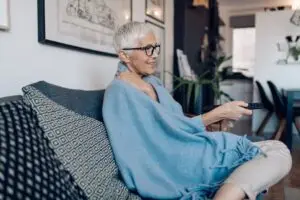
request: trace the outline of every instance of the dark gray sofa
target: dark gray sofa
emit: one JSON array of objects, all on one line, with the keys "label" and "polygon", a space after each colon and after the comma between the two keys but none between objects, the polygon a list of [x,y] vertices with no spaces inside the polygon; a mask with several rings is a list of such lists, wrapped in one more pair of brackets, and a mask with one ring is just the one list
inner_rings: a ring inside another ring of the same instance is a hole
[{"label": "dark gray sofa", "polygon": [[0,98],[0,103],[8,102],[11,101],[15,101],[23,99],[22,98],[22,96],[20,95],[16,95],[14,96],[9,96]]},{"label": "dark gray sofa", "polygon": [[[77,113],[103,122],[102,111],[102,107],[104,94],[104,90],[95,90],[91,91],[71,89],[66,88],[51,84],[44,81],[40,81],[32,84],[31,85],[40,91],[46,96],[50,99],[59,104]],[[11,96],[0,98],[0,104],[4,102],[14,101],[22,99],[22,95],[18,95],[14,96]],[[249,138],[253,141],[257,141],[262,140],[261,138]],[[132,199],[137,199],[135,195]]]}]

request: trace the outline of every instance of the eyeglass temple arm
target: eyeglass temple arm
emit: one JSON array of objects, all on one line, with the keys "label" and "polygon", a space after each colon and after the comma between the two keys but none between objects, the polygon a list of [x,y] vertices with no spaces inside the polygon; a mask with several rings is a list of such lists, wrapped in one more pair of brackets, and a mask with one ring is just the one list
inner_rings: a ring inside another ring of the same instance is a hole
[{"label": "eyeglass temple arm", "polygon": [[121,50],[143,50],[143,48],[139,47],[135,48],[124,48]]}]

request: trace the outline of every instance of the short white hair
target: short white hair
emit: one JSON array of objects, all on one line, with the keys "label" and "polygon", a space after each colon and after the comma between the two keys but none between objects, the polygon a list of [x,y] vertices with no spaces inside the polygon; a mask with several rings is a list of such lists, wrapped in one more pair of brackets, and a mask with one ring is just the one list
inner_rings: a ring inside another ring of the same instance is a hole
[{"label": "short white hair", "polygon": [[133,48],[137,46],[138,42],[142,40],[147,34],[152,33],[153,33],[153,31],[146,23],[133,21],[125,24],[119,27],[115,33],[113,38],[114,46],[116,52],[120,52],[123,48]]}]

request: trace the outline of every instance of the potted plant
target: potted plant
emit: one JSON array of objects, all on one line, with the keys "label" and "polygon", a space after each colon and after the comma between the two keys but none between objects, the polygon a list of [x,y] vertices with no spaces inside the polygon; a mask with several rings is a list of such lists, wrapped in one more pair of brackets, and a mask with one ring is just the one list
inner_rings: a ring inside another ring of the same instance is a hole
[{"label": "potted plant", "polygon": [[295,61],[299,61],[300,51],[300,47],[294,46],[292,47],[290,47],[289,52],[291,56],[292,56]]},{"label": "potted plant", "polygon": [[[177,90],[182,87],[186,87],[185,88],[187,92],[186,95],[187,105],[189,105],[192,100],[194,104],[199,102],[196,100],[199,99],[200,92],[203,85],[209,85],[212,89],[214,93],[215,99],[216,101],[220,103],[222,97],[225,97],[226,100],[230,101],[234,100],[230,97],[230,95],[220,89],[220,84],[225,78],[224,74],[225,75],[224,71],[225,71],[231,68],[230,66],[224,67],[223,66],[223,70],[221,70],[221,66],[227,61],[231,59],[231,57],[221,56],[214,61],[214,65],[216,66],[215,72],[211,79],[207,78],[210,72],[207,70],[203,73],[199,75],[198,76],[197,74],[195,78],[189,77],[179,77],[174,75],[169,72],[166,72],[170,74],[174,77],[176,83],[172,92],[176,91]],[[208,65],[204,62],[199,65],[204,68]],[[195,105],[192,106],[195,107]]]}]

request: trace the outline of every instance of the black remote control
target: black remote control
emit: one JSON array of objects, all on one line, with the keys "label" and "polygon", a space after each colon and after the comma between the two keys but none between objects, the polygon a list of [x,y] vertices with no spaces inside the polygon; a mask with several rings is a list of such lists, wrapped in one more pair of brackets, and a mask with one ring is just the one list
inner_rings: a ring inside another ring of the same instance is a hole
[{"label": "black remote control", "polygon": [[264,107],[262,103],[248,103],[248,106],[245,108],[252,110],[259,109],[263,109]]},{"label": "black remote control", "polygon": [[[244,108],[252,110],[259,109],[264,109],[264,107],[262,103],[248,103],[248,105],[249,106],[245,107]],[[214,105],[212,106],[207,106],[203,108],[204,110],[204,112],[206,112],[210,111],[215,108],[221,105]]]}]

